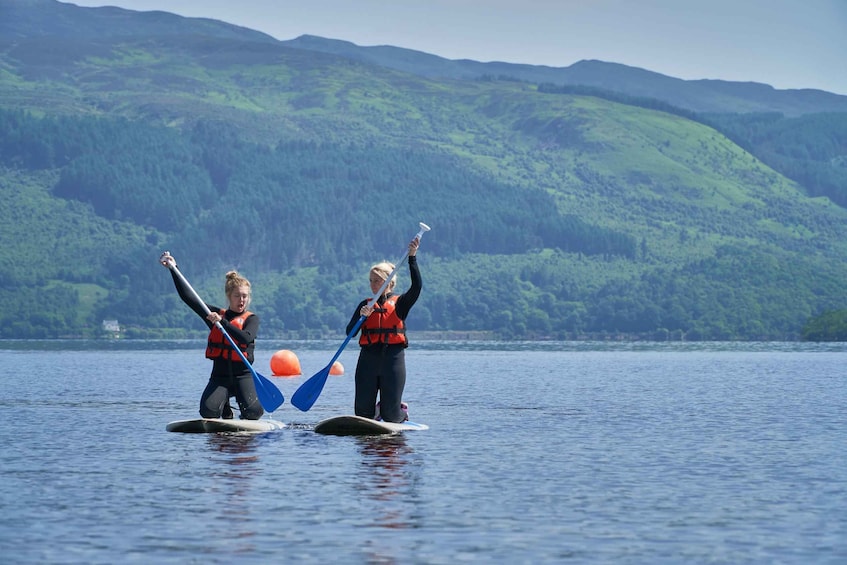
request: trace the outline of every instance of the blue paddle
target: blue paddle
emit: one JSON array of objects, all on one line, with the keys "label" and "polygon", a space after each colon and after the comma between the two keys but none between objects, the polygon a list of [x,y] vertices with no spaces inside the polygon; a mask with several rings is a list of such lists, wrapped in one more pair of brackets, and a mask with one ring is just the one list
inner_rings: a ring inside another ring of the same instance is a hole
[{"label": "blue paddle", "polygon": [[[237,351],[243,362],[248,368],[252,374],[258,398],[265,411],[273,412],[283,404],[284,398],[282,394],[276,386],[268,379],[255,371],[251,364],[239,347],[233,339],[224,328],[219,321],[214,325],[220,330],[230,343],[235,351]],[[189,290],[197,302],[201,304],[206,314],[210,315],[210,310],[175,265],[169,267]]]},{"label": "blue paddle", "polygon": [[[322,392],[332,366],[367,317],[361,316],[326,367],[311,377],[299,387],[291,397],[291,403],[301,411],[308,411],[313,405]],[[408,256],[408,249],[395,267],[372,298],[370,303],[375,304]],[[422,229],[414,236],[420,240],[425,232],[430,231],[430,227],[421,222],[418,226]]]}]

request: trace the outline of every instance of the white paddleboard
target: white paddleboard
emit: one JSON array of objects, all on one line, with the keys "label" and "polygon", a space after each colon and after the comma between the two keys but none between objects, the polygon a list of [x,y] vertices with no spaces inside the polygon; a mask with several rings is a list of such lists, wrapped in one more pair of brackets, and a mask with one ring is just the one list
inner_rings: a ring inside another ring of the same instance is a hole
[{"label": "white paddleboard", "polygon": [[393,434],[404,431],[421,430],[429,429],[428,425],[407,421],[400,423],[384,422],[353,415],[344,415],[325,419],[316,424],[314,432],[329,435],[376,435]]},{"label": "white paddleboard", "polygon": [[282,429],[286,427],[284,423],[269,419],[250,420],[234,419],[204,418],[197,419],[173,421],[167,424],[166,430],[170,432],[195,433],[240,432],[264,432]]}]

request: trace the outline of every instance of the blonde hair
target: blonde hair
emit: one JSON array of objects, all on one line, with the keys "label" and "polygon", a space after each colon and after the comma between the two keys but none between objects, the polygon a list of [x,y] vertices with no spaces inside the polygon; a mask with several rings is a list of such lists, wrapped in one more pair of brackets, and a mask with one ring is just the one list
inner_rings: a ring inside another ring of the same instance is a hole
[{"label": "blonde hair", "polygon": [[225,292],[228,298],[232,292],[242,286],[248,287],[250,297],[248,297],[247,304],[249,305],[252,295],[251,282],[236,271],[233,270],[226,273]]},{"label": "blonde hair", "polygon": [[[370,269],[369,274],[377,274],[384,282],[395,268],[395,265],[389,262],[384,261],[373,265]],[[391,292],[396,284],[396,278],[392,278],[385,290],[385,293]]]}]

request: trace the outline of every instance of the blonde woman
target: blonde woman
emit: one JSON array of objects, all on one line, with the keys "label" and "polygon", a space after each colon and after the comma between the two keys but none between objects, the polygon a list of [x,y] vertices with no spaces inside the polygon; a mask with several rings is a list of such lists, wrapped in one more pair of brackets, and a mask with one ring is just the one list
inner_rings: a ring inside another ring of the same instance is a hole
[{"label": "blonde woman", "polygon": [[[360,351],[355,374],[355,415],[371,418],[379,417],[386,422],[401,422],[409,418],[402,399],[406,379],[405,350],[408,346],[408,340],[406,336],[405,319],[420,295],[422,284],[419,268],[416,260],[419,238],[415,237],[409,244],[408,263],[412,286],[403,294],[394,293],[396,278],[392,279],[374,306],[368,298],[359,303],[346,330],[348,336],[362,316],[367,316],[360,329]],[[374,265],[369,272],[369,280],[372,293],[376,294],[395,267],[392,263],[384,262]],[[379,396],[379,414],[376,413],[377,396]]]},{"label": "blonde woman", "polygon": [[235,271],[231,271],[226,274],[224,291],[228,302],[226,310],[207,303],[205,309],[183,280],[170,268],[177,265],[175,259],[167,250],[160,258],[160,263],[171,271],[175,286],[181,299],[204,320],[210,331],[207,341],[206,355],[213,363],[211,374],[200,401],[200,415],[204,418],[234,418],[229,403],[229,397],[235,396],[243,419],[256,420],[262,416],[264,411],[258,398],[252,373],[241,357],[215,324],[219,322],[238,345],[244,355],[252,364],[254,360],[254,342],[258,332],[260,323],[258,316],[247,310],[251,299],[251,285],[247,279]]}]

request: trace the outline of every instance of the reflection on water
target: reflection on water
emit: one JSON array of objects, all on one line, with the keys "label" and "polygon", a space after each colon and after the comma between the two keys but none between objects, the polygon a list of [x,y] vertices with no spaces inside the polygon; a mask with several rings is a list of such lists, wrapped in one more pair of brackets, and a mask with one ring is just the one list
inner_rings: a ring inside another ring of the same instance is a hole
[{"label": "reflection on water", "polygon": [[393,529],[405,529],[415,527],[414,511],[416,496],[416,485],[418,477],[413,463],[414,451],[406,442],[405,437],[401,434],[386,436],[369,436],[356,438],[362,458],[361,463],[363,480],[357,486],[362,495],[372,500],[375,526]]},{"label": "reflection on water", "polygon": [[[224,460],[233,466],[236,471],[242,466],[251,463],[258,461],[258,455],[255,454],[257,438],[258,434],[246,433],[215,433],[213,434],[207,434],[208,438],[208,445],[215,451],[225,455]],[[236,477],[241,472],[236,472]]]},{"label": "reflection on water", "polygon": [[208,435],[207,443],[212,453],[209,472],[210,485],[209,490],[209,506],[220,515],[220,519],[229,523],[228,533],[233,541],[231,551],[235,554],[251,554],[257,549],[252,540],[257,534],[254,520],[252,520],[251,511],[256,493],[252,492],[256,475],[262,472],[257,451],[259,434],[235,433],[216,433]]}]

